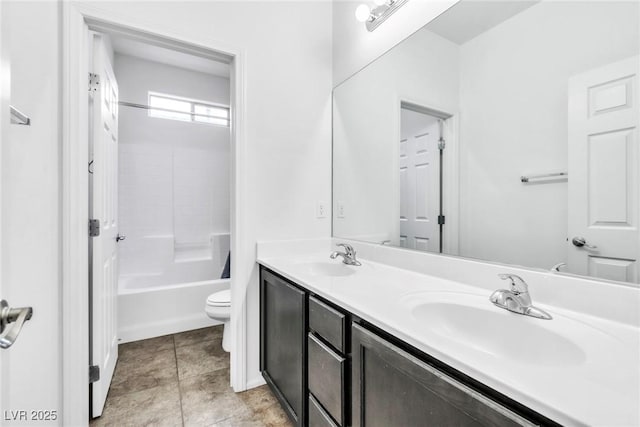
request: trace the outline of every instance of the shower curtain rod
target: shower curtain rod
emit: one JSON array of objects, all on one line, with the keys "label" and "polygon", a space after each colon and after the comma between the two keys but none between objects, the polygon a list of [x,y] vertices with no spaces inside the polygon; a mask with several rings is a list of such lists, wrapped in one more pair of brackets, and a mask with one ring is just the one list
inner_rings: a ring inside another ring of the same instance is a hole
[{"label": "shower curtain rod", "polygon": [[220,119],[224,120],[229,121],[229,119],[224,117],[213,117],[209,115],[204,114],[200,114],[193,112],[188,112],[177,110],[163,108],[157,107],[152,107],[148,105],[128,102],[124,101],[119,101],[117,105],[136,108],[150,110],[155,110],[165,112],[175,113],[182,114],[187,114],[193,117],[203,117],[211,119],[211,118]]}]

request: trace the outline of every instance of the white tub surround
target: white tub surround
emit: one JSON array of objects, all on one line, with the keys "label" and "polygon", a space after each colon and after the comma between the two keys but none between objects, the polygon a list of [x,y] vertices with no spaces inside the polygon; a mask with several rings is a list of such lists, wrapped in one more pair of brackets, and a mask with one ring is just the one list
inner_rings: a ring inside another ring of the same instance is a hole
[{"label": "white tub surround", "polygon": [[[207,251],[179,251],[174,246],[174,236],[152,236],[132,242],[122,241],[123,248],[133,244],[138,248],[137,269],[127,274],[121,274],[118,281],[118,338],[122,343],[221,324],[205,315],[205,304],[207,297],[213,293],[230,287],[230,279],[220,279],[229,250],[229,234],[216,234],[211,236],[211,245]],[[147,246],[140,247],[140,242]]]},{"label": "white tub surround", "polygon": [[[328,277],[309,267],[309,263],[340,264],[340,260],[329,260],[329,254],[340,239],[258,243],[258,262],[415,347],[547,417],[563,425],[587,425],[628,426],[640,424],[640,290],[631,287],[536,271],[429,254],[351,241],[362,263],[361,267],[345,267],[356,271],[351,275]],[[497,277],[497,273],[513,273],[522,276],[528,283],[534,305],[550,313],[554,319],[544,320],[518,315],[493,306],[488,299],[491,292],[508,285]],[[458,329],[446,332],[451,323],[441,322],[436,309],[428,315],[436,318],[421,321],[414,315],[418,304],[430,302],[464,304],[468,301],[490,314],[491,322],[473,323],[447,312],[448,319],[454,319]],[[481,328],[490,328],[498,335],[503,334],[505,341],[491,351],[475,340],[492,332]]]},{"label": "white tub surround", "polygon": [[226,233],[210,234],[209,244],[199,246],[176,246],[174,235],[149,235],[129,240],[129,237],[120,243],[121,254],[126,257],[126,262],[123,262],[119,272],[119,284],[126,283],[131,277],[138,281],[142,275],[150,277],[149,286],[157,286],[217,279],[221,277],[230,248],[230,235]]}]

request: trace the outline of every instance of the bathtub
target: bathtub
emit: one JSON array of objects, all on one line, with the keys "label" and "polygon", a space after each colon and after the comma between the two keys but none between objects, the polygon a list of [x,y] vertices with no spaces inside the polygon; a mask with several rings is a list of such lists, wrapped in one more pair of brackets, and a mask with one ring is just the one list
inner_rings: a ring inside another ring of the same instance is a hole
[{"label": "bathtub", "polygon": [[[129,241],[130,247],[124,247],[120,257],[125,257],[118,283],[118,339],[123,343],[220,324],[207,316],[205,312],[206,299],[210,294],[230,287],[230,279],[219,279],[226,259],[229,241],[228,234],[212,236],[213,255],[209,256],[202,255],[207,251],[201,248],[174,248],[173,236],[149,236],[143,241]],[[156,252],[140,251],[149,245],[149,239],[153,243]],[[161,259],[151,259],[152,265],[148,260],[156,253],[168,254]],[[136,256],[136,252],[140,255],[133,259],[125,258]]]}]

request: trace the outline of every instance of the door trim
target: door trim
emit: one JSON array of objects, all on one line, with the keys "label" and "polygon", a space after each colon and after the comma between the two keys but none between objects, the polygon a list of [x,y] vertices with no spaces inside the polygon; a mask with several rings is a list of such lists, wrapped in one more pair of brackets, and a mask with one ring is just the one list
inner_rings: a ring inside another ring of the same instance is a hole
[{"label": "door trim", "polygon": [[[10,93],[10,70],[9,45],[7,41],[7,37],[8,33],[7,26],[3,24],[4,21],[2,13],[3,4],[0,1],[0,67],[2,74],[0,77],[0,117],[3,118],[0,122],[0,140],[4,144],[9,143],[8,134],[9,120],[6,119],[10,113],[9,105]],[[0,407],[7,408],[6,401],[8,401],[9,391],[9,386],[7,381],[1,381],[9,376],[9,355],[7,351],[0,350]],[[2,242],[2,230],[3,212],[2,208],[3,202],[2,179],[0,178],[0,242]],[[7,294],[3,293],[2,278],[0,275],[0,298],[10,298]],[[2,147],[0,147],[0,177],[2,176]],[[2,271],[2,256],[3,248],[0,243],[0,271]]]},{"label": "door trim", "polygon": [[140,21],[106,11],[89,4],[62,2],[62,152],[61,193],[62,288],[61,299],[62,359],[61,373],[62,385],[62,425],[87,425],[89,420],[89,310],[88,279],[88,187],[87,166],[88,104],[87,99],[88,47],[89,27],[107,26],[138,34],[149,40],[159,40],[187,50],[192,49],[215,56],[228,58],[231,66],[231,101],[233,105],[231,135],[231,251],[235,254],[231,268],[232,291],[231,335],[233,350],[231,354],[231,386],[237,391],[246,390],[246,291],[254,264],[252,243],[247,240],[247,222],[245,213],[248,199],[245,170],[247,166],[246,131],[245,52],[236,46],[225,45],[204,36],[195,37],[169,31],[161,24]]}]

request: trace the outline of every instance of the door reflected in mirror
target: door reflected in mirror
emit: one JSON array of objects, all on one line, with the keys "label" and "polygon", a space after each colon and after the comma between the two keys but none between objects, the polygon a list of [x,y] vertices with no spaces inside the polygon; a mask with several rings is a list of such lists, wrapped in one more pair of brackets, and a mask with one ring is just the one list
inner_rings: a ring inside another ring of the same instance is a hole
[{"label": "door reflected in mirror", "polygon": [[443,154],[446,146],[444,130],[445,122],[452,115],[407,104],[401,104],[399,155],[398,161],[400,182],[399,187],[400,210],[399,225],[398,241],[393,243],[406,248],[434,252],[442,252],[444,225],[443,204],[441,199],[444,171],[443,164]]},{"label": "door reflected in mirror", "polygon": [[636,284],[639,280],[640,236],[638,123],[640,118],[639,3],[619,1],[508,1],[504,2],[462,1],[334,89],[333,106],[333,236],[547,270],[564,262],[559,271]]}]

